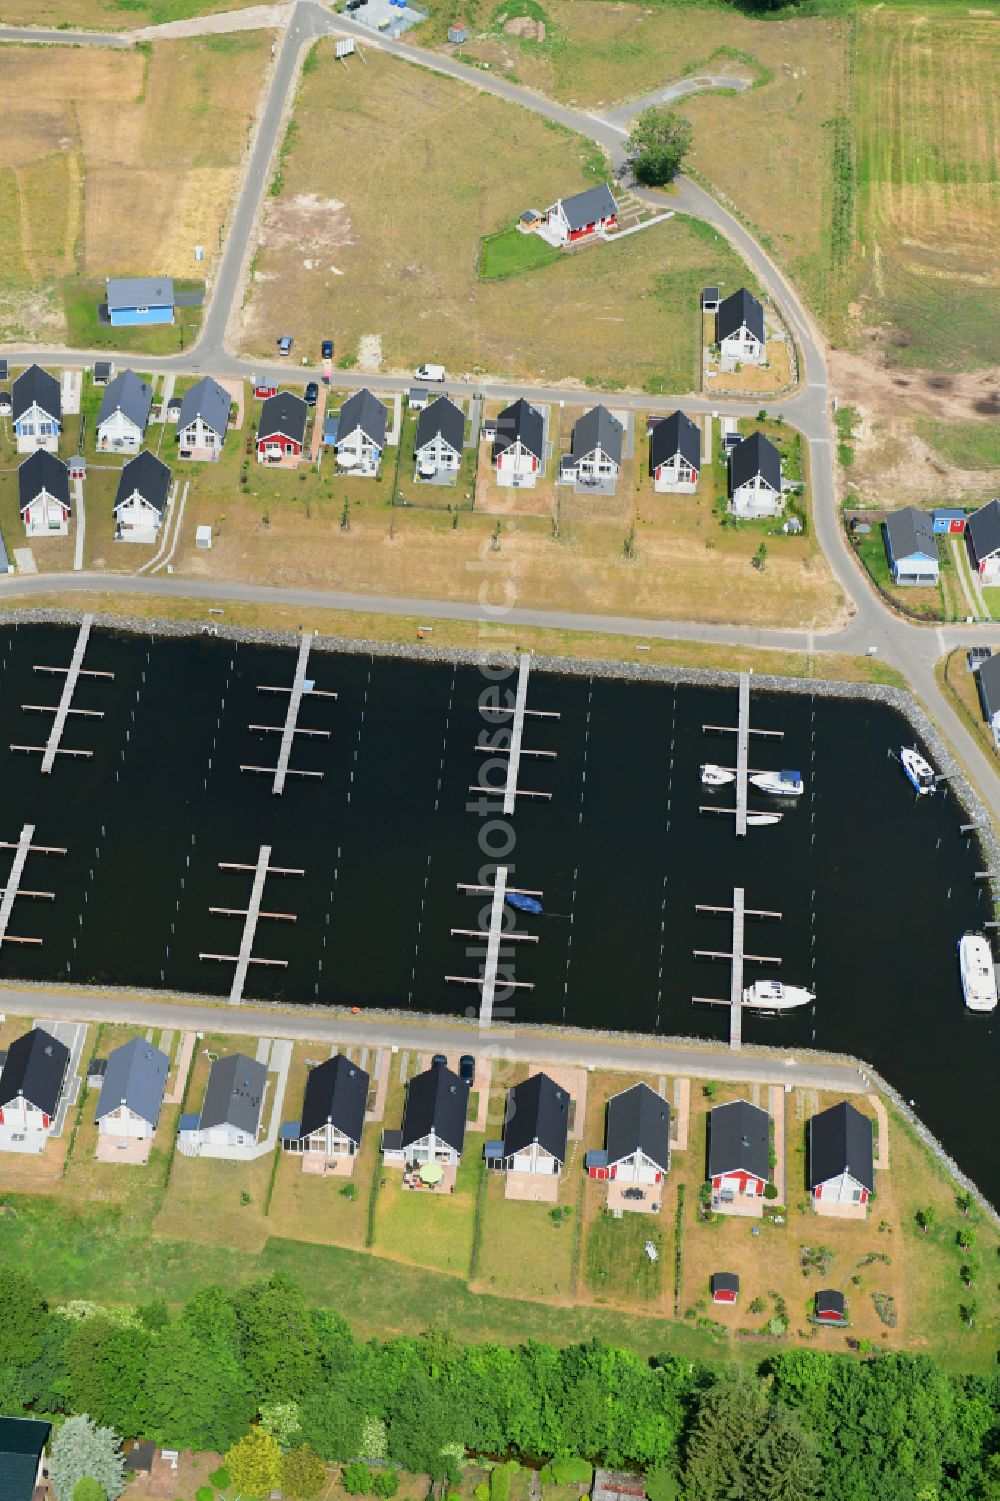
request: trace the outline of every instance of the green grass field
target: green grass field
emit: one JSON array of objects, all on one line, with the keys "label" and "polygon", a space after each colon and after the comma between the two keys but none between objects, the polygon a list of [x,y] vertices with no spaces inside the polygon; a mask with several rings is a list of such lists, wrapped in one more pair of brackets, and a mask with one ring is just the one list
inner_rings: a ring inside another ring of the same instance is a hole
[{"label": "green grass field", "polygon": [[[649,1300],[659,1297],[662,1287],[667,1244],[659,1218],[627,1212],[619,1221],[606,1211],[602,1211],[589,1227],[587,1236],[586,1271],[588,1285],[599,1300],[603,1296],[618,1300]],[[646,1251],[646,1243],[651,1242],[658,1254],[658,1260],[651,1261]]]},{"label": "green grass field", "polygon": [[[199,336],[203,310],[199,307],[177,308],[174,323],[144,327],[114,327],[100,321],[97,310],[107,291],[101,282],[81,281],[74,277],[62,282],[62,295],[69,345],[78,348],[115,351],[124,355],[135,353],[158,354],[172,354],[181,352],[192,345]],[[177,279],[174,284],[177,291],[200,289],[203,283]]]},{"label": "green grass field", "polygon": [[993,422],[944,422],[922,419],[916,425],[920,436],[943,457],[956,467],[981,470],[1000,468],[1000,424]]},{"label": "green grass field", "polygon": [[482,280],[500,280],[548,264],[558,259],[560,252],[535,234],[525,234],[515,228],[510,228],[483,238],[479,266],[479,275]]}]

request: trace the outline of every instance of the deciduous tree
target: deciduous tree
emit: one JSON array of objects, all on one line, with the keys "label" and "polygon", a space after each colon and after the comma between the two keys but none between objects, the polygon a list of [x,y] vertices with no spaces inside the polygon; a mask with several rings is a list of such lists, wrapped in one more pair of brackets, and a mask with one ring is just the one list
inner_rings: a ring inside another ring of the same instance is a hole
[{"label": "deciduous tree", "polygon": [[678,172],[691,145],[692,129],[690,122],[675,112],[655,106],[642,112],[635,120],[628,144],[628,148],[637,180],[651,186],[661,186],[671,182]]}]

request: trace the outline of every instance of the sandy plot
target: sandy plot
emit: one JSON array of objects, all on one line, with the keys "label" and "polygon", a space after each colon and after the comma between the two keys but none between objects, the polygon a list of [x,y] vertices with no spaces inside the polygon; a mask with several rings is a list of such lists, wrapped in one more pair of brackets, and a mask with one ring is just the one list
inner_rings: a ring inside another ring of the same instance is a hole
[{"label": "sandy plot", "polygon": [[[55,109],[63,111],[68,100],[100,100],[118,105],[136,98],[141,90],[145,61],[140,53],[93,49],[20,48],[5,45],[0,51],[0,98],[19,100],[18,109],[6,112],[4,136],[9,143],[12,130],[16,131],[23,101],[34,107],[41,101],[51,101]],[[9,9],[5,5],[5,15],[9,20]]]}]

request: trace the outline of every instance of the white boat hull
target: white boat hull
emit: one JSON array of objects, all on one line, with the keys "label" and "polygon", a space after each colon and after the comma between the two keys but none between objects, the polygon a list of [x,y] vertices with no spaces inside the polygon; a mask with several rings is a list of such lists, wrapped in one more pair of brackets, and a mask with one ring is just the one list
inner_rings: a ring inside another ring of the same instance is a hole
[{"label": "white boat hull", "polygon": [[743,1005],[750,1008],[776,1012],[791,1009],[808,1004],[815,1000],[815,994],[802,986],[787,985],[777,981],[758,981],[743,990]]},{"label": "white boat hull", "polygon": [[984,935],[970,932],[963,935],[959,943],[959,961],[964,1000],[967,1009],[974,1012],[988,1013],[997,1009],[998,999],[996,976],[991,945]]},{"label": "white boat hull", "polygon": [[709,786],[721,786],[733,783],[736,775],[735,771],[710,763],[701,766],[700,775],[702,783]]},{"label": "white boat hull", "polygon": [[801,795],[804,789],[802,778],[794,774],[777,772],[761,772],[750,775],[749,782],[758,790],[769,795],[783,797],[796,797]]},{"label": "white boat hull", "polygon": [[936,790],[937,782],[936,775],[932,766],[914,747],[902,747],[900,753],[900,762],[908,779],[918,795],[922,796],[931,794]]}]

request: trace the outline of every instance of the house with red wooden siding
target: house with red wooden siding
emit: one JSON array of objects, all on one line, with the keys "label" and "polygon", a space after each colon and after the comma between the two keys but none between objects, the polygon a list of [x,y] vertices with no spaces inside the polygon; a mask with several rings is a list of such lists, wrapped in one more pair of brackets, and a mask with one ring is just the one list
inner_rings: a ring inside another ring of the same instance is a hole
[{"label": "house with red wooden siding", "polygon": [[280,391],[263,402],[256,440],[258,462],[275,464],[284,462],[295,465],[301,456],[304,444],[308,409],[304,399],[288,391]]},{"label": "house with red wooden siding", "polygon": [[533,488],[539,476],[544,473],[544,420],[541,412],[523,399],[518,399],[500,413],[496,420],[496,429],[492,450],[498,485]]},{"label": "house with red wooden siding", "polygon": [[808,1129],[809,1185],[816,1211],[822,1214],[828,1206],[845,1204],[866,1205],[874,1189],[873,1144],[872,1121],[847,1101],[842,1101],[810,1118]]},{"label": "house with red wooden siding", "polygon": [[713,1303],[720,1304],[735,1304],[739,1291],[739,1278],[737,1274],[725,1272],[717,1272],[711,1275],[710,1284]]},{"label": "house with red wooden siding", "polygon": [[639,1184],[660,1184],[668,1172],[670,1160],[670,1105],[645,1083],[638,1083],[612,1097],[607,1104],[606,1149],[587,1152],[586,1167],[590,1177],[599,1180],[616,1180]]},{"label": "house with red wooden siding", "polygon": [[742,1099],[714,1107],[710,1112],[708,1138],[708,1174],[713,1190],[713,1207],[723,1209],[739,1198],[761,1199],[770,1176],[770,1119],[766,1111]]},{"label": "house with red wooden siding", "polygon": [[53,1126],[70,1060],[69,1050],[63,1043],[43,1029],[37,1027],[15,1040],[10,1046],[0,1077],[0,1150],[19,1152],[42,1152]]},{"label": "house with red wooden siding", "polygon": [[829,1289],[816,1291],[814,1307],[814,1321],[826,1324],[844,1325],[847,1321],[847,1311],[845,1295],[840,1291]]},{"label": "house with red wooden siding", "polygon": [[556,202],[547,209],[545,216],[546,237],[561,245],[567,245],[606,233],[617,228],[618,207],[609,185],[605,183]]}]

